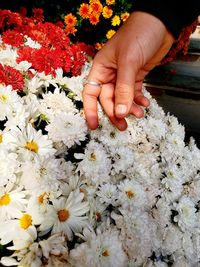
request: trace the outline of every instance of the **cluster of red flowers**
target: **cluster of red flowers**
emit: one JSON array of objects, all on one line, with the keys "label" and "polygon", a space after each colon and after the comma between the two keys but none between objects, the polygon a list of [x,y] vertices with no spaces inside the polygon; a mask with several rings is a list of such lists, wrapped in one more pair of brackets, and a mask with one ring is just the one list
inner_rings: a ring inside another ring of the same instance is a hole
[{"label": "cluster of red flowers", "polygon": [[1,63],[0,66],[0,83],[2,83],[6,85],[12,85],[13,90],[15,90],[19,91],[23,90],[24,86],[24,78],[20,71],[16,70],[16,69],[9,66],[3,66]]},{"label": "cluster of red flowers", "polygon": [[[42,9],[33,9],[33,16],[28,18],[25,11],[20,14],[12,12],[8,10],[0,10],[0,31],[2,31],[2,39],[3,43],[11,45],[18,48],[18,55],[17,62],[19,63],[24,60],[25,60],[31,63],[33,68],[39,72],[45,72],[46,75],[50,74],[54,75],[57,68],[63,68],[65,75],[71,75],[75,76],[80,75],[82,67],[88,59],[89,55],[91,58],[94,54],[93,48],[83,43],[72,44],[64,29],[50,22],[43,22],[44,18]],[[34,41],[41,45],[41,48],[32,48],[24,44],[28,36]]]}]

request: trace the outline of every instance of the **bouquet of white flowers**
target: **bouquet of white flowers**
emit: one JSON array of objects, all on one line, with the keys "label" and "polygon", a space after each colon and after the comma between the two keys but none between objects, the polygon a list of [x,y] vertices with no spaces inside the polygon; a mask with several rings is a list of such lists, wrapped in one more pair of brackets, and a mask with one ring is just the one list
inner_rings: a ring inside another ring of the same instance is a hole
[{"label": "bouquet of white flowers", "polygon": [[[23,45],[5,44],[6,34],[0,40],[0,212],[0,224],[1,264],[5,266],[17,266],[115,267],[195,267],[200,266],[200,153],[192,137],[188,145],[184,142],[185,130],[175,117],[164,112],[144,89],[146,95],[151,102],[144,119],[128,118],[128,129],[123,133],[113,127],[99,106],[100,125],[96,131],[88,131],[82,109],[82,83],[89,70],[90,64],[86,63],[80,75],[68,77],[62,68],[48,62],[52,55],[43,54],[42,45],[44,35],[40,35],[37,28],[38,41],[20,32],[18,39],[23,36]],[[39,60],[37,65],[35,58]]]}]

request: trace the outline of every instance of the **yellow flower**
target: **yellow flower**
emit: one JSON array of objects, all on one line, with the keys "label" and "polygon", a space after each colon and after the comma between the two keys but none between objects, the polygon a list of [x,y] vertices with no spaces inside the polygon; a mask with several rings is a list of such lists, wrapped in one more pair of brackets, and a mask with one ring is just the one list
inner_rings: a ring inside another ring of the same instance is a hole
[{"label": "yellow flower", "polygon": [[127,20],[130,15],[130,13],[126,12],[124,13],[122,13],[121,16],[122,21],[125,22]]},{"label": "yellow flower", "polygon": [[117,15],[115,15],[112,19],[111,24],[113,25],[111,26],[116,26],[120,25],[120,23],[121,21],[119,16]]},{"label": "yellow flower", "polygon": [[85,3],[82,3],[79,9],[79,13],[82,18],[85,19],[89,18],[90,15],[92,10],[91,6]]},{"label": "yellow flower", "polygon": [[64,17],[64,20],[66,25],[71,27],[75,26],[77,22],[77,18],[71,13],[69,14]]},{"label": "yellow flower", "polygon": [[109,39],[117,32],[114,30],[109,30],[106,35],[106,38]]},{"label": "yellow flower", "polygon": [[102,14],[104,18],[108,19],[109,18],[113,15],[113,11],[110,7],[106,6],[103,8],[103,10]]},{"label": "yellow flower", "polygon": [[108,5],[112,5],[115,4],[115,0],[106,0],[106,4]]}]

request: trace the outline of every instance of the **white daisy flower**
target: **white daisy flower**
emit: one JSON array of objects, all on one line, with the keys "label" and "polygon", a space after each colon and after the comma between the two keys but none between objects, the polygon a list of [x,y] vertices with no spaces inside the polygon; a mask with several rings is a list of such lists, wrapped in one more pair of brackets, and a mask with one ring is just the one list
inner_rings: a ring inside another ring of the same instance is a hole
[{"label": "white daisy flower", "polygon": [[70,193],[69,197],[67,199],[63,197],[58,199],[52,200],[53,206],[49,210],[48,214],[44,218],[44,219],[39,228],[39,230],[43,232],[52,230],[51,233],[64,233],[70,241],[73,237],[73,233],[77,233],[81,231],[83,227],[87,224],[87,218],[86,214],[89,209],[88,203],[83,200],[85,194],[75,191]]},{"label": "white daisy flower", "polygon": [[92,140],[88,143],[84,154],[78,153],[74,153],[74,157],[78,159],[82,159],[82,161],[78,163],[78,166],[77,171],[81,171],[79,172],[84,175],[87,179],[92,180],[92,182],[101,184],[103,181],[107,181],[109,179],[109,175],[111,168],[111,160],[109,159],[107,154],[102,144],[96,142]]},{"label": "white daisy flower", "polygon": [[0,222],[0,242],[2,245],[6,245],[12,241],[15,250],[26,248],[30,244],[37,238],[37,232],[36,228],[33,223],[33,219],[31,215],[32,214],[24,213],[17,219],[13,219]]},{"label": "white daisy flower", "polygon": [[80,145],[82,140],[83,142],[86,138],[87,131],[87,127],[85,121],[79,114],[65,113],[61,113],[54,117],[54,118],[45,128],[48,133],[49,137],[51,138],[53,142],[59,142],[61,141],[69,148],[75,144],[76,144]]},{"label": "white daisy flower", "polygon": [[86,240],[86,242],[78,245],[75,249],[71,250],[70,256],[73,261],[75,267],[89,267],[87,266],[94,267],[127,267],[127,257],[125,252],[123,251],[122,244],[119,237],[119,233],[115,230],[111,229],[103,232],[97,230],[97,234],[91,233]]},{"label": "white daisy flower", "polygon": [[197,225],[197,217],[195,204],[190,197],[183,196],[179,199],[178,203],[174,203],[174,206],[175,210],[179,213],[174,217],[174,221],[177,222],[180,227],[183,231],[190,231],[194,232]]},{"label": "white daisy flower", "polygon": [[0,222],[8,220],[12,218],[20,218],[18,217],[22,216],[22,212],[25,211],[26,203],[27,205],[27,198],[26,200],[27,195],[25,191],[21,190],[23,189],[19,187],[16,189],[14,189],[12,184],[7,184],[7,186],[6,187],[2,186],[0,188]]},{"label": "white daisy flower", "polygon": [[14,151],[15,151],[21,155],[24,159],[27,159],[27,155],[29,158],[37,155],[44,156],[49,156],[54,154],[55,152],[55,148],[54,150],[52,146],[52,142],[50,139],[49,140],[47,135],[43,135],[41,130],[38,131],[31,126],[31,124],[28,124],[27,127],[21,129],[17,128],[13,129],[10,131],[6,133],[5,142],[11,145]]}]

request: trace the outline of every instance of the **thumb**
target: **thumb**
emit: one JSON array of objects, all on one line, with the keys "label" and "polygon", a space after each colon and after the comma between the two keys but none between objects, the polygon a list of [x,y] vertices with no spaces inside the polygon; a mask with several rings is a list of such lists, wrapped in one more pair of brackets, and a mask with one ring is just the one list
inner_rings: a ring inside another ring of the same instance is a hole
[{"label": "thumb", "polygon": [[132,68],[133,64],[127,64],[127,62],[119,62],[119,65],[117,71],[117,77],[115,89],[115,116],[119,118],[123,118],[127,116],[128,115],[134,100],[134,91],[135,79],[137,71],[137,70]]}]

